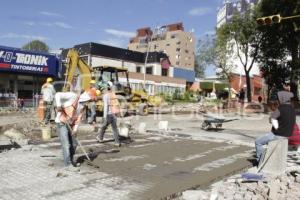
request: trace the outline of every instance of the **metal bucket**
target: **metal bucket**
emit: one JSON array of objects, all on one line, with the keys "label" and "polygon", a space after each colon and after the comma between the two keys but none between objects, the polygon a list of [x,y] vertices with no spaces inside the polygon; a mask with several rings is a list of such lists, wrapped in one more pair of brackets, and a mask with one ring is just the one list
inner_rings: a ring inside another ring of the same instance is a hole
[{"label": "metal bucket", "polygon": [[43,127],[41,128],[42,134],[42,139],[45,141],[47,141],[51,139],[51,128],[49,127]]}]

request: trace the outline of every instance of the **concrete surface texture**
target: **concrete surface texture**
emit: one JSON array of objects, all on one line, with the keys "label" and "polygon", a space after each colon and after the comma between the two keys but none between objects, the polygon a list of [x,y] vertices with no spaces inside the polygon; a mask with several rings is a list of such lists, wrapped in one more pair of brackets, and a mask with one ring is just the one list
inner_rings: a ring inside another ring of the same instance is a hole
[{"label": "concrete surface texture", "polygon": [[[277,179],[280,181],[280,189],[270,193],[286,199],[291,199],[287,192],[299,191],[300,178],[299,159],[299,152],[289,153],[287,167],[288,171],[284,174],[276,177],[271,177],[267,183],[244,183],[240,178],[240,172],[245,171],[252,166],[251,160],[254,150],[254,139],[269,131],[268,115],[258,114],[241,116],[227,113],[225,117],[236,120],[223,124],[222,129],[200,130],[201,124],[204,116],[195,114],[179,115],[166,114],[162,115],[153,114],[148,116],[131,116],[124,119],[132,122],[133,129],[130,133],[131,140],[123,140],[121,148],[114,148],[111,131],[105,135],[106,142],[102,144],[96,143],[94,129],[88,125],[82,125],[78,137],[85,148],[93,158],[92,167],[83,158],[83,153],[78,149],[76,157],[82,164],[79,172],[71,172],[64,169],[62,159],[62,154],[58,138],[53,138],[47,142],[35,141],[33,146],[23,143],[21,148],[8,150],[0,152],[0,199],[106,199],[159,199],[165,197],[172,199],[251,199],[255,192],[254,199],[269,199],[270,187],[271,182]],[[34,136],[41,133],[33,131],[38,125],[28,116],[11,116],[1,122],[2,130],[6,127],[16,127],[19,131],[20,125],[14,125],[16,120],[23,125],[26,135]],[[160,121],[168,121],[168,127],[167,131],[157,129]],[[142,134],[138,134],[140,123],[144,123]],[[227,179],[231,174],[237,174]],[[192,188],[199,188],[196,190],[189,190]]]}]

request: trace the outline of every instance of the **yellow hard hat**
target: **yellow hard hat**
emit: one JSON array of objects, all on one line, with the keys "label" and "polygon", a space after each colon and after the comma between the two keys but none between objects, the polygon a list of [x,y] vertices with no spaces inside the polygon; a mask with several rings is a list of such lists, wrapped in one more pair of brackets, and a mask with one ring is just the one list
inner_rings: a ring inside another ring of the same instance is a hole
[{"label": "yellow hard hat", "polygon": [[53,82],[53,80],[50,76],[49,78],[47,78],[46,82],[48,83]]},{"label": "yellow hard hat", "polygon": [[91,80],[90,83],[91,84],[95,84],[97,82],[95,80]]},{"label": "yellow hard hat", "polygon": [[100,96],[101,92],[100,90],[96,90],[96,96]]}]

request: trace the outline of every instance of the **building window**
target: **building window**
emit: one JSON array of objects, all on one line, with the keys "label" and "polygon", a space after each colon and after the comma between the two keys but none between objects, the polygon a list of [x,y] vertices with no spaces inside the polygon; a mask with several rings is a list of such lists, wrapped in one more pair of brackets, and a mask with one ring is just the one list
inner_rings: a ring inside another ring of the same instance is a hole
[{"label": "building window", "polygon": [[175,44],[179,45],[181,44],[181,43],[180,41]]},{"label": "building window", "polygon": [[150,67],[146,67],[146,74],[153,74],[153,67],[152,66]]},{"label": "building window", "polygon": [[177,34],[172,34],[171,36],[171,40],[172,39],[176,38]]},{"label": "building window", "polygon": [[177,61],[178,60],[180,59],[180,55],[177,54],[176,57]]},{"label": "building window", "polygon": [[177,60],[176,65],[179,66],[180,62],[178,61]]},{"label": "building window", "polygon": [[176,52],[180,52],[180,48],[176,48]]},{"label": "building window", "polygon": [[169,42],[168,44],[167,42],[166,46],[170,46]]},{"label": "building window", "polygon": [[163,76],[168,76],[168,69],[162,69],[161,74]]},{"label": "building window", "polygon": [[187,50],[185,50],[185,53],[189,53],[189,51]]},{"label": "building window", "polygon": [[141,67],[139,66],[136,67],[136,72],[139,73],[141,73]]}]

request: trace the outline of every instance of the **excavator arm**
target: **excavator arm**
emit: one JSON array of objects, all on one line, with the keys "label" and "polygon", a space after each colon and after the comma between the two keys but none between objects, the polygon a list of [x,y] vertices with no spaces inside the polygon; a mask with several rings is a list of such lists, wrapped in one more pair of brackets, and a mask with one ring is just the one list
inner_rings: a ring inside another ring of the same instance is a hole
[{"label": "excavator arm", "polygon": [[90,67],[81,59],[76,49],[70,49],[68,52],[66,60],[67,60],[65,78],[65,82],[63,90],[66,91],[68,91],[69,90],[71,85],[72,85],[73,79],[76,72],[76,69],[78,69],[80,73],[80,78],[81,84],[80,82],[81,89],[87,90],[88,88],[89,90],[89,86],[92,76],[92,71]]}]

